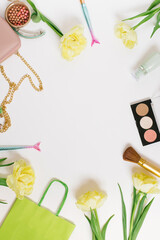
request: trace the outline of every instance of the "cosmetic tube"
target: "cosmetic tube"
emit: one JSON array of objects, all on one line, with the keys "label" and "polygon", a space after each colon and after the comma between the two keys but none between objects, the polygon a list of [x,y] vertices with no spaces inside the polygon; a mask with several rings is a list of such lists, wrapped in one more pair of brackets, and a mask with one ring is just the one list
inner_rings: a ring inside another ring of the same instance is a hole
[{"label": "cosmetic tube", "polygon": [[155,52],[157,53],[154,53],[139,66],[132,75],[137,79],[135,80],[138,80],[143,76],[147,74],[157,68],[160,67],[160,54],[159,52]]}]

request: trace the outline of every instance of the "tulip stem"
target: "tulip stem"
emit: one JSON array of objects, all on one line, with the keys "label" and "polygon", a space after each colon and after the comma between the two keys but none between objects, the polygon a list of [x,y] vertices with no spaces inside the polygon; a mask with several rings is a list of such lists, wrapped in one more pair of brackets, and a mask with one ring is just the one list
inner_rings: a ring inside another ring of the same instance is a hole
[{"label": "tulip stem", "polygon": [[99,221],[97,210],[98,209],[95,209],[93,210],[97,221],[97,225],[99,233],[100,238],[97,240],[102,240],[101,231]]},{"label": "tulip stem", "polygon": [[33,10],[34,11],[32,15],[32,19],[34,22],[38,22],[42,20],[44,22],[51,28],[55,31],[55,33],[61,37],[63,36],[63,34],[59,28],[51,21],[40,12],[35,5],[31,0],[27,0],[28,4],[29,3]]},{"label": "tulip stem", "polygon": [[46,17],[40,12],[39,11],[42,21],[44,22],[51,28],[55,31],[55,33],[61,37],[63,36],[63,34],[57,26]]},{"label": "tulip stem", "polygon": [[97,209],[94,209],[95,217],[96,217],[99,229],[100,229],[99,219],[98,216]]},{"label": "tulip stem", "polygon": [[96,240],[95,234],[92,232],[92,240]]},{"label": "tulip stem", "polygon": [[159,8],[156,10],[152,13],[151,13],[147,16],[141,21],[136,25],[133,27],[131,28],[134,30],[139,27],[139,26],[143,24],[149,20],[158,12],[159,12]]},{"label": "tulip stem", "polygon": [[132,234],[134,223],[135,211],[136,213],[137,206],[139,202],[141,195],[141,194],[139,191],[135,197],[135,199],[133,199],[132,211],[131,215],[130,224],[129,236],[128,240],[132,240]]}]

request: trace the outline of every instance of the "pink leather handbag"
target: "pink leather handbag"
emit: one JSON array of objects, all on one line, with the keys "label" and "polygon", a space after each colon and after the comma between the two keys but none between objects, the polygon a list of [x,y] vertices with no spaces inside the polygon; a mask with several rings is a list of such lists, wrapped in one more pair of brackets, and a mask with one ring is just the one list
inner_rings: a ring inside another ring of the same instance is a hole
[{"label": "pink leather handbag", "polygon": [[19,47],[20,49],[21,43],[19,36],[13,31],[13,30],[9,25],[4,19],[0,17],[0,64],[9,57],[13,54],[18,52]]},{"label": "pink leather handbag", "polygon": [[[35,71],[28,63],[19,53],[18,51],[21,45],[21,42],[19,37],[4,19],[0,17],[0,72],[6,81],[8,82],[9,86],[8,92],[1,103],[0,104],[0,133],[2,133],[6,132],[11,125],[11,120],[6,108],[8,107],[6,106],[12,102],[15,91],[17,91],[24,80],[27,78],[34,89],[39,92],[43,89],[42,82],[39,76]],[[15,53],[38,80],[39,86],[37,87],[34,83],[30,75],[28,74],[24,74],[26,75],[22,76],[18,83],[12,82],[6,74],[4,69],[1,63],[8,58]]]}]

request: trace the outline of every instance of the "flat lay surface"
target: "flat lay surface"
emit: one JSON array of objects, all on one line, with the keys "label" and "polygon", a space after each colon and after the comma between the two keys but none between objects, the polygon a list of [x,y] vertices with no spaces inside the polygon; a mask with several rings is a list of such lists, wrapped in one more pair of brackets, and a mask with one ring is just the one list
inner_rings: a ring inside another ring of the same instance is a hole
[{"label": "flat lay surface", "polygon": [[[139,171],[140,167],[128,162],[123,161],[122,156],[125,148],[131,145],[146,159],[160,165],[160,141],[143,146],[141,140],[130,105],[136,103],[142,102],[150,97],[154,103],[154,111],[157,124],[160,128],[160,98],[156,98],[160,93],[160,67],[137,81],[132,74],[142,61],[152,53],[159,50],[160,30],[149,40],[155,22],[154,18],[136,30],[138,35],[138,45],[132,50],[125,48],[120,41],[114,34],[114,27],[117,22],[146,10],[151,1],[140,0],[130,1],[124,0],[117,1],[93,0],[86,0],[92,21],[95,36],[101,42],[91,47],[91,37],[85,21],[79,0],[71,0],[67,1],[61,0],[56,1],[50,0],[35,0],[38,9],[57,25],[63,33],[67,32],[76,25],[80,24],[84,25],[84,34],[87,39],[87,47],[80,55],[70,62],[62,58],[59,47],[60,41],[58,36],[42,22],[38,24],[31,22],[24,29],[35,30],[42,29],[46,31],[45,36],[32,40],[21,38],[20,54],[31,64],[40,76],[43,83],[44,90],[38,93],[31,87],[27,79],[22,84],[14,96],[14,100],[7,108],[11,118],[12,126],[7,132],[0,135],[0,145],[30,145],[41,141],[41,152],[30,149],[5,152],[0,152],[0,157],[8,157],[8,162],[23,159],[30,162],[35,171],[36,180],[33,192],[29,198],[38,203],[48,183],[54,178],[61,179],[69,186],[69,195],[60,215],[74,223],[76,227],[69,240],[91,240],[91,232],[89,226],[82,212],[76,207],[75,203],[80,195],[89,190],[100,190],[106,192],[108,197],[102,208],[98,209],[100,222],[104,223],[111,215],[115,214],[108,227],[106,239],[117,240],[123,239],[121,216],[121,199],[117,183],[121,185],[125,199],[127,209],[130,210],[132,197],[132,173],[135,169]],[[157,195],[152,205],[152,211],[149,211],[143,226],[136,240],[159,239],[160,209],[160,196]],[[17,83],[22,75],[29,72],[17,56],[12,56],[2,64],[11,80]],[[63,189],[57,184],[49,191],[43,205],[55,213],[63,194]],[[8,201],[8,205],[0,205],[0,224],[2,223],[15,199],[15,194],[7,188],[0,186],[0,199]],[[0,102],[3,100],[8,90],[8,85],[0,74]],[[142,128],[146,129],[154,123],[152,118],[145,118],[140,123]],[[5,10],[8,5],[7,0],[1,0],[0,16],[4,18]],[[11,167],[1,169],[2,177],[9,173]],[[154,134],[144,136],[146,140],[154,142]],[[137,114],[144,116],[142,107]]]}]

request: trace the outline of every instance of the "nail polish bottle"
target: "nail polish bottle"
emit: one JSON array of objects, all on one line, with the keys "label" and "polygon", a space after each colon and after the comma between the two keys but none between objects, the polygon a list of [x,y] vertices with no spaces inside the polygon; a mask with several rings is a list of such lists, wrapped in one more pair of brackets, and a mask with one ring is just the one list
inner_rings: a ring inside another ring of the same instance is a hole
[{"label": "nail polish bottle", "polygon": [[139,66],[132,75],[137,79],[135,80],[138,80],[145,75],[157,68],[160,67],[160,54],[159,52],[155,52],[157,53],[154,53]]}]

